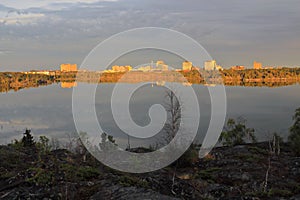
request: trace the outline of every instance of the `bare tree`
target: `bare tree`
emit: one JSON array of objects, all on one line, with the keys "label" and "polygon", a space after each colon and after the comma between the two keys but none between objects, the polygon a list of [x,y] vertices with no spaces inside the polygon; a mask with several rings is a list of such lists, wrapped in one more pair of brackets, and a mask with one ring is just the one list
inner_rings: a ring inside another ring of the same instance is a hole
[{"label": "bare tree", "polygon": [[[166,109],[168,113],[168,118],[164,128],[165,135],[164,136],[164,145],[170,143],[170,142],[176,135],[179,129],[181,121],[181,115],[182,105],[180,104],[180,100],[178,99],[173,91],[169,90],[170,91],[166,91]],[[176,195],[176,193],[174,190],[176,173],[178,164],[178,160],[177,160],[173,175],[172,182],[171,190],[172,194]]]},{"label": "bare tree", "polygon": [[50,145],[52,150],[58,150],[60,147],[60,143],[58,139],[56,138],[51,138],[51,143],[50,141],[51,145]]},{"label": "bare tree", "polygon": [[75,133],[66,133],[67,140],[65,144],[64,143],[64,147],[68,150],[72,152],[74,152],[74,148],[75,148],[78,137]]},{"label": "bare tree", "polygon": [[265,176],[265,179],[263,183],[263,191],[267,193],[268,183],[271,167],[271,158],[274,156],[280,156],[280,145],[283,141],[283,140],[277,133],[273,133],[273,138],[268,141],[269,145],[268,160],[268,165]]},{"label": "bare tree", "polygon": [[165,143],[169,143],[175,136],[179,129],[181,120],[181,115],[182,105],[180,104],[180,100],[178,99],[173,91],[167,91],[166,94],[166,109],[168,113],[168,118],[166,123],[164,127],[165,135],[164,137]]}]

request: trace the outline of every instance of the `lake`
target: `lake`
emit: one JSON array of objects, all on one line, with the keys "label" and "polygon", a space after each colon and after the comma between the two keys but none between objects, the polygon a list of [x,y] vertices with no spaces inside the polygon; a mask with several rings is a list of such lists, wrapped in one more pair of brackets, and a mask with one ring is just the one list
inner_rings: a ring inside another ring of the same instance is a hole
[{"label": "lake", "polygon": [[[0,143],[5,144],[10,142],[14,139],[20,139],[23,133],[26,128],[31,129],[34,136],[44,135],[50,138],[56,138],[62,142],[66,141],[69,135],[76,132],[72,112],[72,88],[66,88],[58,84],[47,86],[20,90],[16,92],[0,93],[0,106],[1,110],[0,119]],[[235,118],[242,117],[247,120],[247,126],[255,129],[257,138],[262,141],[269,139],[272,133],[277,132],[286,139],[288,135],[288,130],[292,123],[292,117],[296,108],[300,107],[300,88],[298,84],[295,85],[274,88],[262,87],[252,87],[226,86],[227,104],[227,118]],[[130,102],[130,110],[133,120],[139,125],[144,126],[149,123],[148,109],[154,104],[164,104],[166,91],[164,87],[149,83],[135,92]],[[118,144],[122,147],[126,147],[127,141],[127,136],[117,126],[113,119],[110,107],[110,100],[112,93],[115,84],[98,84],[95,101],[97,114],[100,124],[105,132],[115,137]],[[198,134],[196,141],[201,142],[208,125],[210,117],[210,100],[206,85],[192,85],[192,86],[197,95],[200,108],[200,112],[201,118],[200,122],[191,122],[191,124],[199,124]],[[131,146],[139,146],[153,144],[159,140],[159,136],[146,139],[131,139]],[[121,98],[119,103],[122,103]]]}]

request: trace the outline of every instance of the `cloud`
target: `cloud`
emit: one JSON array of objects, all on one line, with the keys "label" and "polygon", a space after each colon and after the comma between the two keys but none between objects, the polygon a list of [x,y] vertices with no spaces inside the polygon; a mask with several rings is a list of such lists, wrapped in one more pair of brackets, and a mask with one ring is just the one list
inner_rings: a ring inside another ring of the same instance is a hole
[{"label": "cloud", "polygon": [[3,12],[4,11],[0,12],[0,22],[1,24],[10,25],[25,25],[34,23],[41,18],[45,16],[45,14],[39,13],[34,13],[19,11],[13,11]]},{"label": "cloud", "polygon": [[4,121],[0,120],[0,125],[6,125],[10,124],[10,121]]},{"label": "cloud", "polygon": [[62,4],[60,5],[67,4],[86,3],[108,2],[113,2],[118,0],[115,0],[73,0],[27,0],[26,2],[18,0],[14,1],[10,0],[1,0],[1,4],[5,6],[17,9],[39,8],[53,8],[53,5],[57,5]]},{"label": "cloud", "polygon": [[[1,50],[0,48],[0,55],[3,55],[11,53],[11,51],[5,50]],[[0,123],[1,125],[1,120]]]},{"label": "cloud", "polygon": [[[23,67],[25,62],[27,66],[38,67],[45,64],[54,66],[66,60],[70,62],[81,62],[85,55],[99,42],[116,33],[133,28],[148,26],[170,28],[187,34],[203,45],[220,64],[227,66],[235,64],[251,65],[254,59],[258,60],[269,65],[296,65],[299,61],[297,53],[300,49],[299,35],[300,31],[300,16],[299,11],[300,1],[292,0],[288,4],[279,0],[265,0],[273,3],[266,7],[263,2],[257,0],[240,3],[234,0],[225,1],[219,0],[206,1],[192,0],[183,1],[177,0],[119,0],[118,3],[110,2],[116,0],[28,0],[24,6],[21,1],[1,0],[0,9],[4,14],[0,15],[0,48],[13,51],[2,61],[5,65],[17,68]],[[11,15],[6,17],[8,10],[25,9],[27,14],[18,17]],[[6,25],[3,25],[4,20]]]}]

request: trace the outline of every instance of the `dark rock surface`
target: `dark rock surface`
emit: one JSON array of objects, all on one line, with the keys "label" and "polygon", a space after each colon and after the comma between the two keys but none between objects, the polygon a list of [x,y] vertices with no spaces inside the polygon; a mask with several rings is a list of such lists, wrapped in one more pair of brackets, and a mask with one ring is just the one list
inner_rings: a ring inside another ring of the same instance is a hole
[{"label": "dark rock surface", "polygon": [[175,200],[179,198],[172,197],[165,195],[160,194],[159,192],[155,192],[155,191],[143,188],[131,187],[124,187],[121,185],[117,185],[119,184],[108,187],[102,189],[91,197],[90,200],[105,200],[109,199],[128,200],[128,199],[135,200],[141,200],[145,199],[150,200],[158,200],[156,199],[163,200]]},{"label": "dark rock surface", "polygon": [[73,153],[66,150],[58,150],[42,153],[36,150],[31,150],[9,146],[0,146],[0,199],[76,199],[127,199],[160,199],[164,200],[175,199],[294,199],[300,199],[300,157],[296,157],[290,150],[288,144],[283,144],[279,155],[270,154],[268,142],[230,147],[220,147],[213,149],[209,156],[200,160],[192,166],[183,168],[177,168],[173,165],[154,172],[143,174],[128,174],[109,169],[88,155],[84,163],[81,155]]}]

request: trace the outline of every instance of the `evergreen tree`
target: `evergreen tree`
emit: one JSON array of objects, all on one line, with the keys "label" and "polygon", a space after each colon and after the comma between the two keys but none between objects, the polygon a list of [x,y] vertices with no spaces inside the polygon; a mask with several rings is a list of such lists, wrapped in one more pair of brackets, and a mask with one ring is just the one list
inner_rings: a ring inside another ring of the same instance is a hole
[{"label": "evergreen tree", "polygon": [[290,128],[290,134],[288,139],[293,151],[298,155],[300,155],[300,108],[298,108],[297,110],[296,108],[295,115],[293,117],[294,123]]},{"label": "evergreen tree", "polygon": [[22,139],[22,143],[24,147],[31,147],[35,146],[35,142],[32,135],[31,134],[31,130],[27,129],[26,129],[25,133],[23,133],[24,135]]}]

